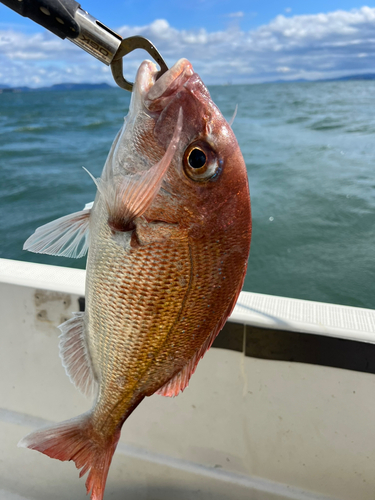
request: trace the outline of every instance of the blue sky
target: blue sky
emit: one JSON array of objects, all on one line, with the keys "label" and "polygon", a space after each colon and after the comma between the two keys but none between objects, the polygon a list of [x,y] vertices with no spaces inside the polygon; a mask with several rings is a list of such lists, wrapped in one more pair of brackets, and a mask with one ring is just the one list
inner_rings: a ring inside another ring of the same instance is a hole
[{"label": "blue sky", "polygon": [[[287,0],[283,1],[277,0],[192,0],[180,2],[175,0],[164,1],[156,0],[105,0],[84,0],[81,7],[112,28],[127,25],[140,26],[152,23],[155,19],[165,19],[174,27],[178,29],[195,29],[204,28],[208,31],[212,32],[224,29],[233,22],[238,22],[241,28],[246,31],[267,23],[278,15],[283,14],[289,16],[296,15],[326,13],[338,10],[349,10],[364,6],[375,7],[375,2],[362,3],[349,0]],[[35,32],[39,30],[36,24],[14,13],[0,3],[0,23],[13,23],[21,26],[31,32]],[[240,12],[244,15],[240,17],[230,16]]]},{"label": "blue sky", "polygon": [[[375,72],[375,1],[366,4],[345,0],[266,1],[258,0],[190,0],[186,2],[148,0],[141,2],[137,0],[86,0],[81,7],[123,36],[142,34],[154,42],[170,65],[181,57],[187,57],[207,83],[254,82],[301,78],[312,79],[338,76],[355,73]],[[111,75],[106,67],[81,51],[68,41],[61,41],[31,21],[21,17],[0,3],[0,84],[38,86],[69,81],[106,81],[111,84]],[[133,75],[144,54],[135,54],[125,60],[127,70]]]}]

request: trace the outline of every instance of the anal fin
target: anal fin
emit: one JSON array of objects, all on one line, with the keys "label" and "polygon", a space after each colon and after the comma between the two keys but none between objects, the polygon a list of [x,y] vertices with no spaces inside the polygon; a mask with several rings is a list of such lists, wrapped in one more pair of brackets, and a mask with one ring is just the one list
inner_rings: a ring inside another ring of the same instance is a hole
[{"label": "anal fin", "polygon": [[212,331],[204,342],[194,355],[183,368],[155,393],[167,397],[175,397],[188,386],[190,378],[194,373],[200,360],[210,348],[219,333],[233,310],[242,287],[246,270],[245,268],[243,278],[240,283],[238,288],[221,320],[215,329]]},{"label": "anal fin", "polygon": [[156,390],[156,394],[168,397],[175,397],[187,387],[189,383],[190,378],[193,374],[200,358],[196,359],[196,354],[184,367],[184,368],[173,377],[163,386],[157,391]]},{"label": "anal fin", "polygon": [[95,378],[85,335],[84,312],[77,313],[73,313],[73,317],[58,327],[61,332],[59,345],[62,362],[66,372],[72,383],[86,396],[91,396],[95,392],[97,384]]},{"label": "anal fin", "polygon": [[175,397],[187,387],[189,383],[190,378],[194,373],[200,360],[211,346],[214,340],[219,332],[221,328],[213,331],[206,340],[201,347],[182,369],[182,370],[175,375],[163,386],[155,393],[157,394],[169,397]]}]

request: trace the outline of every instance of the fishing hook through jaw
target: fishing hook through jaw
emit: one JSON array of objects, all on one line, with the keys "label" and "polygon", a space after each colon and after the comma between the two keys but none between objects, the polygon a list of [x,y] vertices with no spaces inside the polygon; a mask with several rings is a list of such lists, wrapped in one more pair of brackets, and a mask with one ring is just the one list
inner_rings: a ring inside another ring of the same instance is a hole
[{"label": "fishing hook through jaw", "polygon": [[113,77],[118,86],[131,92],[134,84],[125,79],[123,75],[123,64],[122,60],[124,56],[136,49],[142,49],[148,52],[148,54],[160,65],[160,70],[157,75],[157,79],[168,70],[168,68],[164,60],[154,45],[146,38],[139,36],[133,36],[122,40],[114,58],[110,65]]}]

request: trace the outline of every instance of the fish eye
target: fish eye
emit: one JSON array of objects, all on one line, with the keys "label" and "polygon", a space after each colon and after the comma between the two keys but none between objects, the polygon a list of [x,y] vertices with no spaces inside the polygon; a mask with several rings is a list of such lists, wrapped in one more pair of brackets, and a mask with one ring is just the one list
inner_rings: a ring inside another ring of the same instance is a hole
[{"label": "fish eye", "polygon": [[207,158],[205,152],[198,148],[195,148],[190,151],[188,158],[188,162],[191,168],[198,169],[203,167],[206,163]]},{"label": "fish eye", "polygon": [[183,162],[184,170],[187,176],[193,180],[198,181],[203,181],[207,180],[215,175],[218,169],[219,163],[217,159],[217,155],[209,144],[203,141],[196,141],[189,145],[184,154]]}]

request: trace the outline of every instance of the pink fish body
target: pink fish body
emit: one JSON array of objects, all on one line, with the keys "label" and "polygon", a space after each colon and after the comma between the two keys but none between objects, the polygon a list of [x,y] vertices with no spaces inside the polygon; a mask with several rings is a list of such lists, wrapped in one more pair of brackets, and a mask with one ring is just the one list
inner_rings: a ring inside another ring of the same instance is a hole
[{"label": "pink fish body", "polygon": [[200,359],[209,348],[233,309],[245,277],[251,237],[250,199],[245,163],[231,128],[212,101],[206,88],[187,60],[182,59],[158,80],[156,66],[148,61],[143,62],[138,72],[129,112],[124,125],[113,144],[100,179],[96,180],[98,191],[93,207],[59,219],[40,228],[25,242],[25,249],[36,252],[76,257],[84,254],[89,247],[86,283],[86,311],[76,315],[61,326],[60,354],[68,375],[82,392],[95,395],[91,412],[28,435],[20,444],[61,460],[73,460],[82,475],[88,473],[86,487],[93,500],[102,500],[109,467],[125,420],[144,398],[155,393],[173,397],[185,389]]}]

